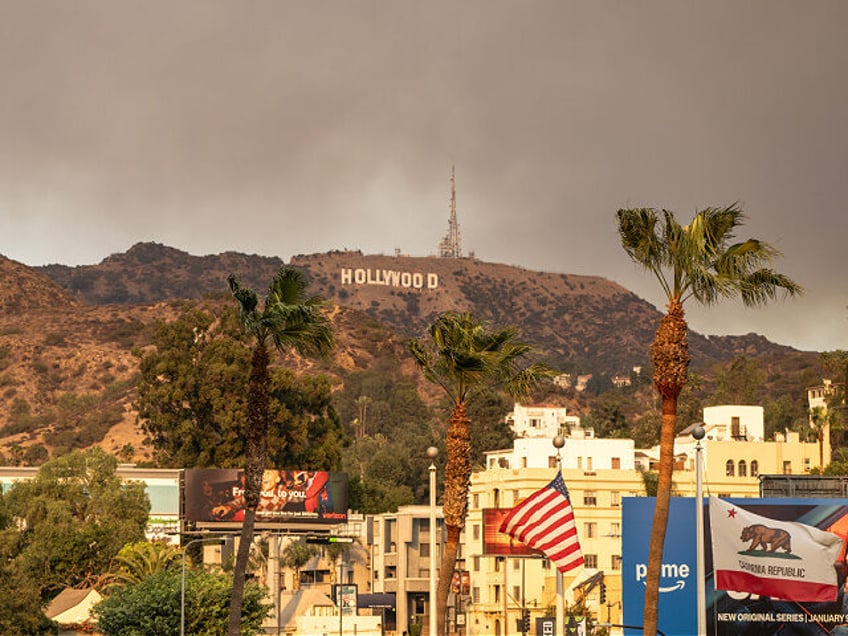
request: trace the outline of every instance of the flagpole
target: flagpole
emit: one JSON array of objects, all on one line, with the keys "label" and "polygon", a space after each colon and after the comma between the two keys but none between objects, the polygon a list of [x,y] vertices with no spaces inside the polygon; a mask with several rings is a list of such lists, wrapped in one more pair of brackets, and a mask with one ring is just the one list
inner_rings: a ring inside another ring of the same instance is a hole
[{"label": "flagpole", "polygon": [[[555,633],[559,634],[562,630],[564,633],[564,587],[563,574],[557,566],[556,571],[556,621],[557,627]],[[552,444],[557,450],[557,462],[558,470],[561,474],[562,466],[561,450],[564,446],[565,442],[563,435],[558,435],[553,438]]]},{"label": "flagpole", "polygon": [[695,449],[696,471],[696,555],[696,560],[697,627],[699,636],[706,636],[706,613],[705,580],[704,529],[703,506],[702,451],[701,440],[705,435],[705,428],[699,425],[692,429],[692,436],[696,441]]}]

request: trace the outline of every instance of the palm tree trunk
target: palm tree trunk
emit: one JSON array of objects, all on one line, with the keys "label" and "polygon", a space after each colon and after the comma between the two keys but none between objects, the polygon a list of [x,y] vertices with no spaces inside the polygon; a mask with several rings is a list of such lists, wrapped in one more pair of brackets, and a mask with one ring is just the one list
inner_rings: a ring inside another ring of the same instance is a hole
[{"label": "palm tree trunk", "polygon": [[674,445],[678,397],[687,380],[689,357],[686,323],[682,303],[678,300],[671,300],[668,305],[668,312],[661,320],[651,347],[651,354],[654,367],[654,383],[662,398],[662,416],[660,436],[660,462],[654,515],[649,547],[643,617],[644,635],[656,636],[658,620],[659,587],[663,550],[668,518],[671,493],[674,456]]},{"label": "palm tree trunk", "polygon": [[659,581],[661,571],[662,555],[669,513],[674,458],[673,454],[676,420],[677,398],[664,398],[662,402],[662,419],[660,441],[660,462],[654,513],[649,547],[644,606],[644,635],[655,635],[658,623]]},{"label": "palm tree trunk", "polygon": [[228,636],[239,636],[241,632],[241,614],[242,610],[246,570],[248,562],[250,549],[254,533],[256,509],[247,508],[245,512],[235,566],[234,567],[233,586],[228,626]]},{"label": "palm tree trunk", "polygon": [[241,531],[239,548],[233,574],[233,590],[230,605],[228,628],[228,636],[239,636],[243,601],[244,587],[249,554],[253,539],[256,513],[261,493],[262,476],[264,472],[267,454],[267,437],[269,414],[268,408],[270,387],[269,356],[264,342],[259,342],[254,349],[251,364],[248,393],[248,419],[246,435],[245,488],[245,515]]},{"label": "palm tree trunk", "polygon": [[450,583],[455,567],[461,533],[463,529],[467,510],[471,471],[471,455],[469,422],[466,413],[466,405],[462,402],[455,404],[446,436],[446,460],[443,502],[443,513],[447,536],[442,557],[436,604],[438,632],[438,636],[445,634],[445,610],[450,589]]},{"label": "palm tree trunk", "polygon": [[455,526],[446,526],[446,539],[440,567],[440,574],[437,591],[437,604],[431,604],[431,611],[437,611],[437,635],[433,636],[440,636],[447,633],[445,627],[447,599],[450,593],[452,574],[455,568],[461,532],[462,529]]}]

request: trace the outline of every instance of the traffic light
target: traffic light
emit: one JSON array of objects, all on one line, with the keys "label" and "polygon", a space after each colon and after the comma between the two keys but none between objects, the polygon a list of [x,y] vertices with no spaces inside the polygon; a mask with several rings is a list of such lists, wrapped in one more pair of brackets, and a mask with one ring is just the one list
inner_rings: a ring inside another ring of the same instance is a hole
[{"label": "traffic light", "polygon": [[600,595],[599,600],[600,604],[605,604],[606,602],[606,587],[605,583],[601,582],[600,585]]},{"label": "traffic light", "polygon": [[530,628],[530,612],[526,609],[522,609],[521,630],[523,634],[529,634]]}]

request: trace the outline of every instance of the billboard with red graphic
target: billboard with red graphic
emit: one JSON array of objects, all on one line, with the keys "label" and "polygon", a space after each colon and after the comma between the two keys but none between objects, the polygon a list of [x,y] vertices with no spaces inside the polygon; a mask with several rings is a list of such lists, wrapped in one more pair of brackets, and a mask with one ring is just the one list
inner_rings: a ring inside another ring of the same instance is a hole
[{"label": "billboard with red graphic", "polygon": [[[347,522],[348,498],[348,483],[346,474],[320,471],[288,470],[268,469],[263,475],[261,496],[256,518],[257,522],[270,523],[302,523],[337,524]],[[186,469],[184,479],[184,518],[187,522],[207,524],[241,522],[244,518],[244,471],[235,469]]]}]

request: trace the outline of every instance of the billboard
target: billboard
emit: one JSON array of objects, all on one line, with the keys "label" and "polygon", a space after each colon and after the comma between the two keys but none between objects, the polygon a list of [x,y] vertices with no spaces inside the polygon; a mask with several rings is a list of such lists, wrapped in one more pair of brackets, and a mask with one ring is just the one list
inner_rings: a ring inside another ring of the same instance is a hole
[{"label": "billboard", "polygon": [[483,516],[483,553],[487,556],[545,556],[541,551],[531,548],[523,543],[513,539],[508,535],[499,531],[500,526],[504,518],[512,510],[508,508],[484,508],[482,512]]},{"label": "billboard", "polygon": [[[348,497],[346,474],[320,471],[286,470],[269,469],[264,471],[261,496],[256,518],[256,522],[273,523],[311,523],[334,524],[347,522]],[[205,523],[224,523],[241,522],[244,518],[244,471],[236,469],[186,469],[184,479],[184,513],[186,522]]]},{"label": "billboard", "polygon": [[[842,548],[835,565],[839,589],[836,601],[800,603],[740,592],[715,590],[707,499],[704,499],[705,583],[707,634],[758,636],[791,635],[848,634],[848,596],[845,589],[847,568],[845,547],[848,542],[848,499],[771,498],[767,499],[733,499],[724,500],[752,513],[780,521],[800,522],[842,536]],[[695,498],[672,497],[660,579],[659,628],[668,636],[675,634],[685,636],[697,633],[697,617],[694,612],[680,612],[679,607],[696,607],[697,572],[696,559]],[[622,596],[625,624],[637,626],[642,624],[647,557],[655,498],[628,497],[623,499],[622,554]],[[625,634],[641,634],[641,630],[625,630]]]}]

